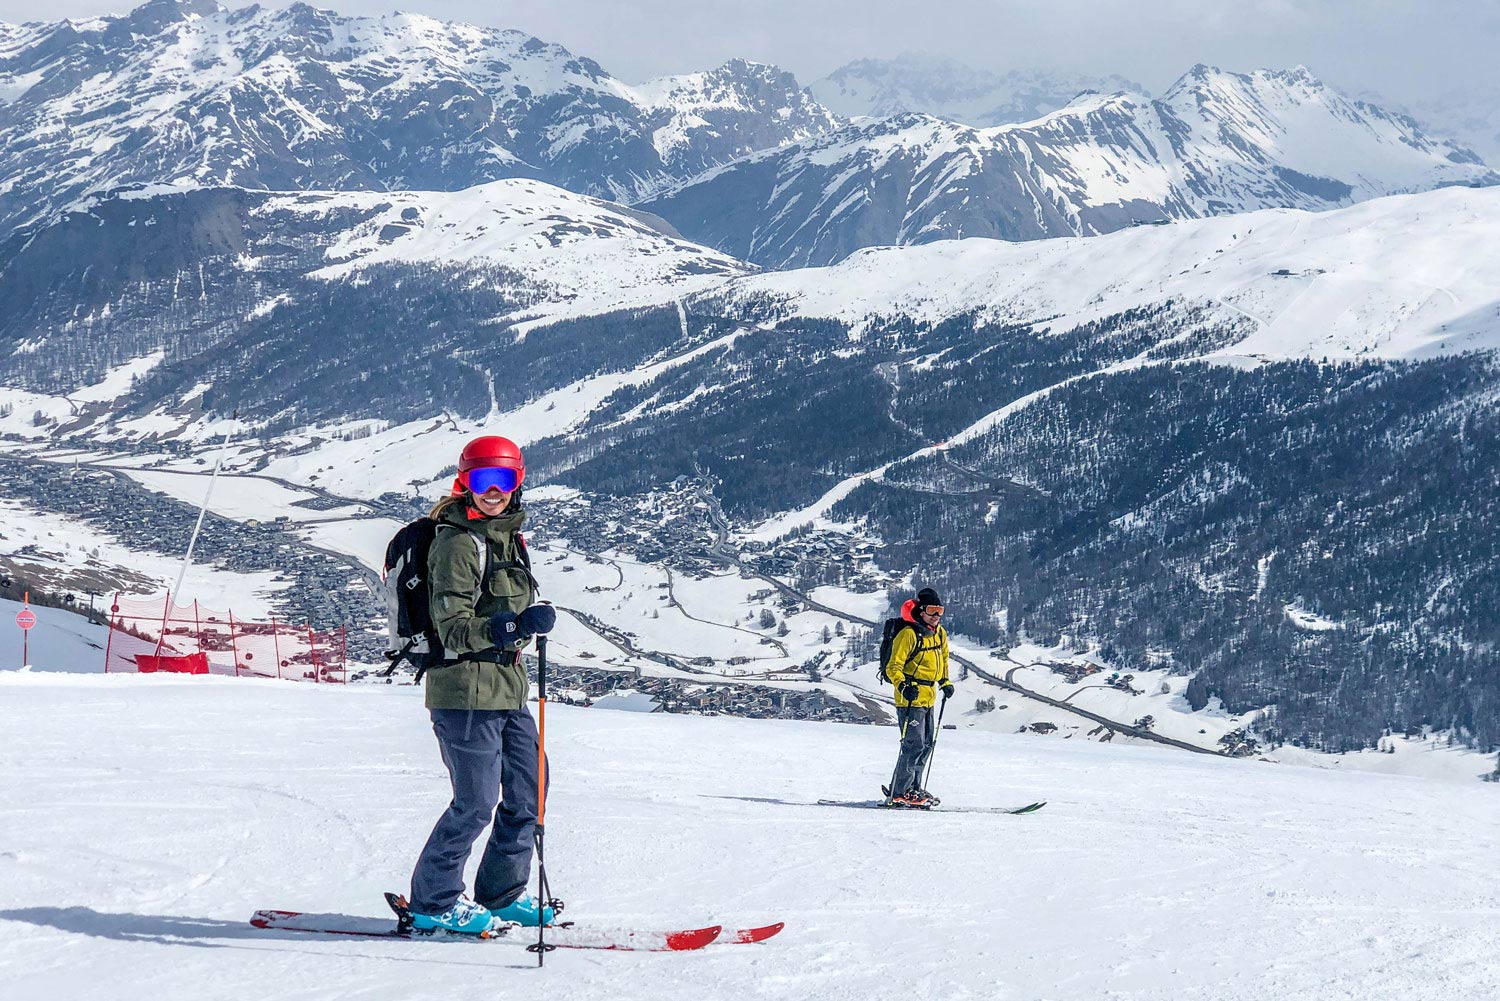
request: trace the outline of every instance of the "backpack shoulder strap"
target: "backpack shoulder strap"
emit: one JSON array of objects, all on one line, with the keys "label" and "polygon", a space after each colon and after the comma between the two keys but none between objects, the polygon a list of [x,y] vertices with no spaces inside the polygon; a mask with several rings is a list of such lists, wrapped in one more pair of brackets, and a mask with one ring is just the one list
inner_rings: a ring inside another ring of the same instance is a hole
[{"label": "backpack shoulder strap", "polygon": [[912,651],[903,662],[899,672],[901,677],[907,677],[907,670],[921,650],[921,637],[913,623],[903,622],[902,628],[898,629],[895,635],[899,636],[902,629],[912,629],[914,636]]},{"label": "backpack shoulder strap", "polygon": [[489,548],[484,537],[477,533],[451,523],[439,522],[437,526],[437,532],[446,529],[456,532],[462,532],[471,542],[475,548],[479,567],[478,583],[474,595],[475,604],[483,594],[489,569]]},{"label": "backpack shoulder strap", "polygon": [[486,540],[476,533],[470,531],[468,534],[476,548],[479,564],[479,590],[476,594],[482,593],[487,578],[489,559],[489,548]]},{"label": "backpack shoulder strap", "polygon": [[539,594],[541,588],[531,571],[531,557],[523,536],[519,532],[515,533],[515,549],[520,559],[502,561],[491,564],[489,547],[487,538],[479,533],[450,524],[446,526],[456,531],[462,531],[469,536],[476,549],[480,565],[479,586],[475,596],[476,602],[484,590],[490,573],[505,570],[520,570],[526,577],[533,594]]}]

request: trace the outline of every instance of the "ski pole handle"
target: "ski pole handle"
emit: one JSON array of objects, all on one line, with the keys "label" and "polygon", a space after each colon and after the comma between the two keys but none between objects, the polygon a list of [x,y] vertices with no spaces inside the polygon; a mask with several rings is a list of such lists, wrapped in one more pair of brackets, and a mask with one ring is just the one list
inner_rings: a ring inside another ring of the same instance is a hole
[{"label": "ski pole handle", "polygon": [[545,634],[537,636],[538,678],[538,700],[544,702],[546,698],[546,664],[547,636]]}]

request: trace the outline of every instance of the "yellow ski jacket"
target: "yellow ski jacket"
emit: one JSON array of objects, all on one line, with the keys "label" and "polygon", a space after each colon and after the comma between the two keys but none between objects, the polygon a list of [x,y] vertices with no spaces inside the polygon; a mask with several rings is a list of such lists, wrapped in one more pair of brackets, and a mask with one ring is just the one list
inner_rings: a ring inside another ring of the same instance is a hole
[{"label": "yellow ski jacket", "polygon": [[[907,706],[929,707],[935,704],[937,691],[949,683],[949,646],[945,630],[940,624],[933,633],[918,636],[927,631],[919,624],[913,627],[901,629],[893,639],[887,673],[895,688],[895,702],[898,707]],[[920,689],[917,697],[909,702],[901,696],[900,687],[905,680],[915,681]]]}]

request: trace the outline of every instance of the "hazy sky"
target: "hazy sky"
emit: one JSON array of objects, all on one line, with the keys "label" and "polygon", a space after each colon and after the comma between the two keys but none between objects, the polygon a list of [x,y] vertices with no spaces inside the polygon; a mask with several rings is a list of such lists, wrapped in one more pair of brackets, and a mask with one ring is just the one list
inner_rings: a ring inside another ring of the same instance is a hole
[{"label": "hazy sky", "polygon": [[[656,75],[705,68],[736,55],[776,63],[808,83],[851,59],[917,50],[940,52],[985,69],[1040,67],[1094,74],[1121,73],[1158,92],[1197,61],[1238,70],[1304,64],[1330,82],[1353,91],[1375,91],[1399,101],[1420,101],[1474,86],[1499,94],[1500,3],[1493,0],[919,0],[379,0],[329,0],[316,5],[362,14],[404,9],[449,19],[521,29],[595,59],[616,76],[632,82]],[[0,20],[42,20],[120,11],[136,5],[129,0],[0,0]]]}]

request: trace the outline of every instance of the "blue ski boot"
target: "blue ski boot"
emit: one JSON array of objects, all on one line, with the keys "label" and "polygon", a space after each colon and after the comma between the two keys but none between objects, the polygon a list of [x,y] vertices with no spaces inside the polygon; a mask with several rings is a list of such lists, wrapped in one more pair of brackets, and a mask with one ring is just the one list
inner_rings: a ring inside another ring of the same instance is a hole
[{"label": "blue ski boot", "polygon": [[508,922],[535,928],[539,923],[539,910],[541,923],[549,926],[554,923],[555,911],[551,906],[539,907],[537,901],[528,893],[523,893],[520,897],[503,907],[492,909],[488,912],[494,921],[501,922]]},{"label": "blue ski boot", "polygon": [[480,935],[490,930],[492,923],[491,913],[487,909],[464,897],[460,897],[449,909],[438,914],[429,915],[414,912],[410,913],[412,928],[418,932],[433,932],[439,930],[465,934]]}]

